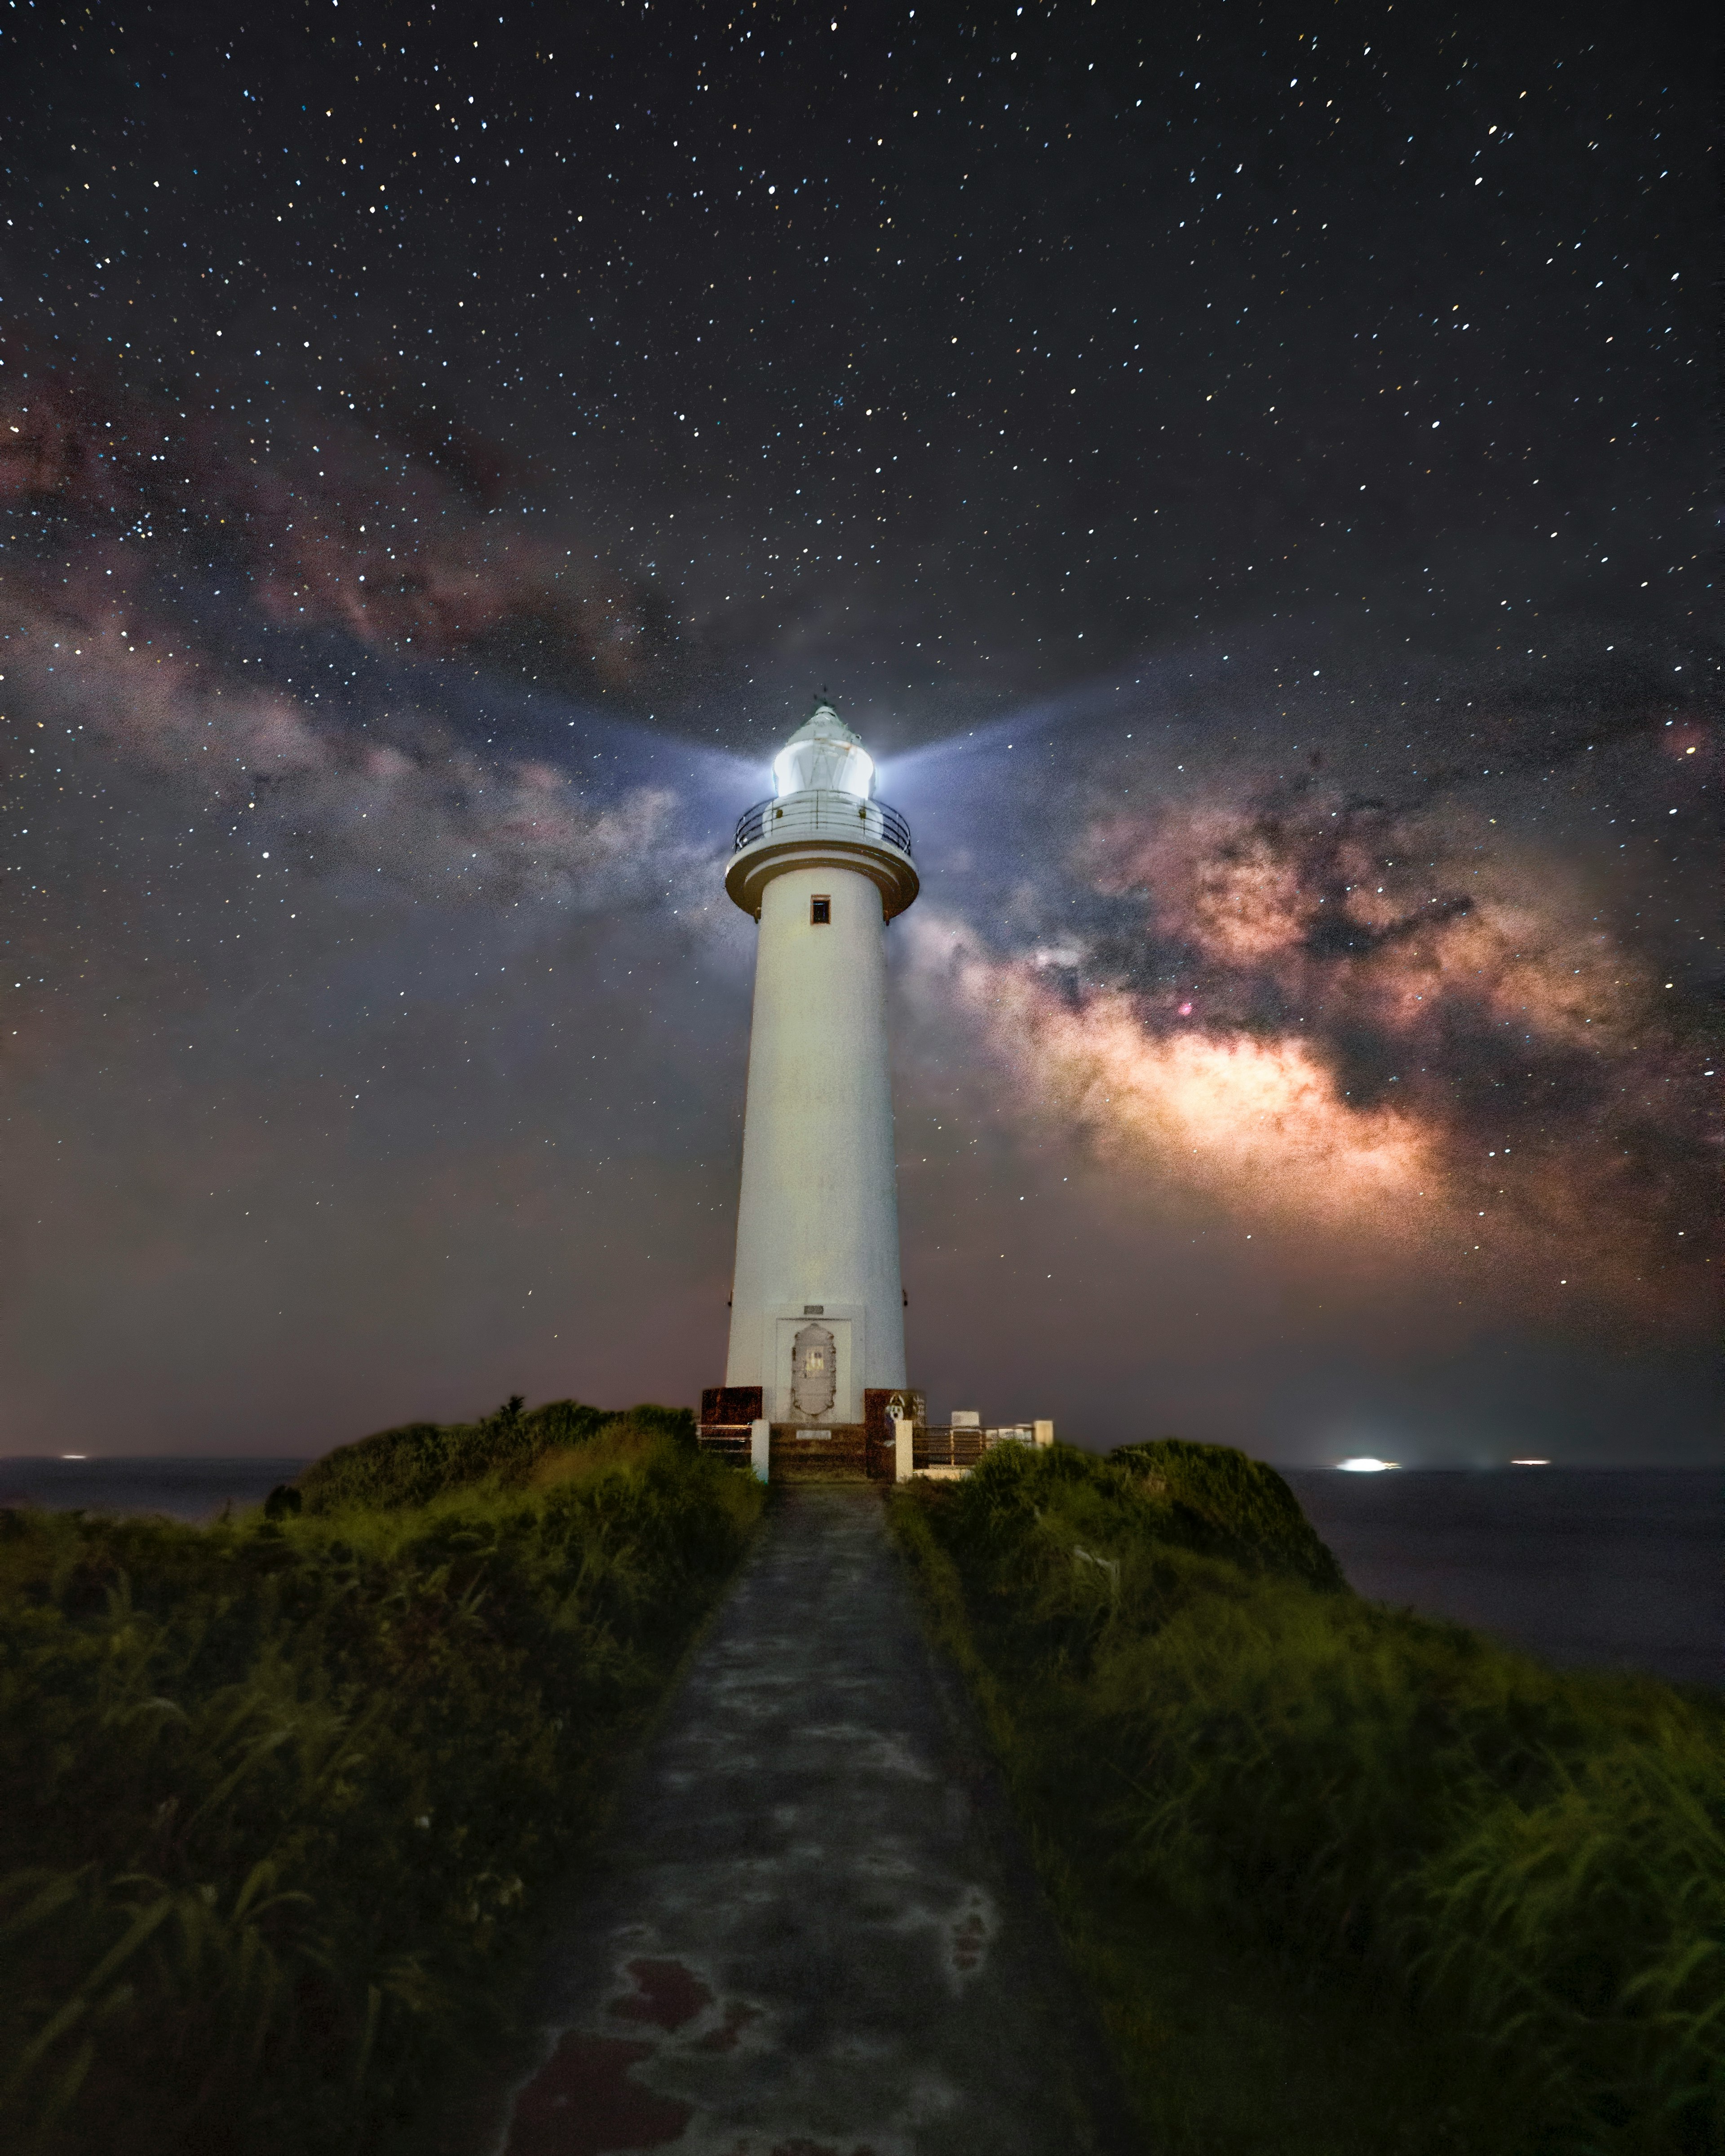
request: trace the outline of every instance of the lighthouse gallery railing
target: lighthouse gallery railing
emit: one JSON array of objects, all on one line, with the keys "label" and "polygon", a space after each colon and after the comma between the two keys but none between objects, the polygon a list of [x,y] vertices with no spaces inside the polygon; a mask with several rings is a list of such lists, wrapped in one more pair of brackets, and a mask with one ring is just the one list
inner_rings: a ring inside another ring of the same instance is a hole
[{"label": "lighthouse gallery railing", "polygon": [[734,850],[739,851],[766,837],[789,837],[816,832],[861,835],[883,841],[909,856],[912,850],[910,825],[898,812],[882,802],[858,800],[855,796],[834,790],[810,790],[783,798],[761,801],[744,812],[736,827]]}]

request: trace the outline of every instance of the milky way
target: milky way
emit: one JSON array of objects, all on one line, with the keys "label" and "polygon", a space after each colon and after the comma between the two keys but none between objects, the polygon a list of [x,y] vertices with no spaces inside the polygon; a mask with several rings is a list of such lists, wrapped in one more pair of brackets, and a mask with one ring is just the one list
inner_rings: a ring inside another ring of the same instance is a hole
[{"label": "milky way", "polygon": [[[1494,819],[1451,802],[1368,803],[1308,780],[1204,793],[1147,814],[1103,810],[1081,832],[1070,866],[1091,892],[1121,903],[1107,929],[1013,953],[988,952],[965,924],[923,921],[923,957],[974,1010],[1039,1114],[1088,1132],[1097,1149],[1142,1175],[1147,1190],[1173,1182],[1219,1196],[1240,1219],[1296,1225],[1440,1283],[1486,1274],[1501,1305],[1539,1317],[1678,1327],[1706,1321],[1713,1144],[1709,1031],[1697,1005],[1601,920],[1575,867],[1494,837]],[[1678,765],[1663,789],[1687,795],[1693,773]],[[1680,737],[1661,757],[1699,748]]]},{"label": "milky way", "polygon": [[925,893],[891,938],[911,1360],[937,1404],[1055,1418],[1091,1443],[1173,1427],[1284,1457],[1681,1456],[1711,1443],[1718,965],[1711,874],[1719,742],[1698,504],[1707,395],[1702,59],[1675,26],[1564,25],[1219,12],[1164,28],[1076,4],[979,14],[619,9],[585,18],[378,8],[223,32],[102,10],[4,34],[18,104],[0,210],[0,685],[5,792],[6,1450],[313,1450],[385,1419],[471,1412],[508,1392],[690,1399],[721,1361],[752,944],[719,884],[729,829],[818,686],[861,729],[916,832]]}]

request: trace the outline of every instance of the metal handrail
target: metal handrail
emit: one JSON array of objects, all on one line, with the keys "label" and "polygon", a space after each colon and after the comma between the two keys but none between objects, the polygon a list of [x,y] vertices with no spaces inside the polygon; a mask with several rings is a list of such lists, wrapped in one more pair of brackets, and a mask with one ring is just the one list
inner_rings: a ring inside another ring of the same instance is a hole
[{"label": "metal handrail", "polygon": [[815,832],[865,837],[890,844],[908,856],[912,853],[911,828],[901,814],[881,801],[860,801],[853,795],[834,790],[813,789],[778,799],[762,800],[746,810],[737,824],[733,850],[739,852],[766,837],[792,837]]}]

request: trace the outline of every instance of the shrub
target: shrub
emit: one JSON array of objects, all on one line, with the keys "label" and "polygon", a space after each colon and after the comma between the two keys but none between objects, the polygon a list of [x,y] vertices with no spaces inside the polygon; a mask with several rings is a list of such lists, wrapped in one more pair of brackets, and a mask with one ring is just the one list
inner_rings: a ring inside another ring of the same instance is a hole
[{"label": "shrub", "polygon": [[[42,2156],[344,2150],[371,2143],[411,2115],[424,2076],[465,2033],[495,2028],[542,1897],[597,1822],[617,1758],[739,1554],[762,1498],[758,1486],[630,1417],[575,1422],[584,1474],[539,1493],[512,1486],[526,1450],[516,1426],[438,1455],[415,1431],[346,1450],[362,1464],[311,1481],[304,1512],[207,1527],[68,1515],[0,1515],[0,1804],[13,1871],[0,1882],[0,2133]],[[399,1494],[430,1476],[429,1454],[444,1493],[416,1507]],[[490,1459],[486,1480],[450,1484],[454,1466]],[[375,1509],[354,1502],[357,1483],[392,1493]]]},{"label": "shrub", "polygon": [[1287,1483],[1273,1468],[1231,1448],[1196,1444],[1170,1437],[1117,1449],[1109,1457],[1150,1490],[1164,1491],[1172,1517],[1163,1525],[1163,1536],[1226,1554],[1250,1571],[1286,1571],[1319,1588],[1339,1589],[1345,1584],[1339,1566],[1308,1522]]},{"label": "shrub", "polygon": [[[1645,1679],[1550,1670],[1468,1630],[1368,1604],[1344,1589],[1277,1477],[1241,1456],[1164,1441],[1101,1461],[1075,1452],[991,1454],[966,1484],[901,1496],[896,1516],[976,1685],[1037,1834],[1106,1879],[1144,1891],[1303,1979],[1389,1985],[1436,2026],[1455,2031],[1527,2122],[1518,2147],[1679,2152],[1725,2144],[1725,1702]],[[1075,1787],[1114,1791],[1104,1802],[1074,1804]]]},{"label": "shrub", "polygon": [[526,1412],[518,1394],[487,1417],[471,1424],[444,1425],[418,1422],[388,1430],[336,1449],[312,1463],[300,1476],[297,1489],[308,1510],[323,1513],[354,1505],[372,1508],[424,1505],[444,1491],[489,1480],[506,1487],[525,1487],[538,1460],[550,1450],[584,1444],[623,1421],[694,1445],[694,1418],[689,1410],[646,1404],[618,1414],[571,1400],[555,1401]]}]

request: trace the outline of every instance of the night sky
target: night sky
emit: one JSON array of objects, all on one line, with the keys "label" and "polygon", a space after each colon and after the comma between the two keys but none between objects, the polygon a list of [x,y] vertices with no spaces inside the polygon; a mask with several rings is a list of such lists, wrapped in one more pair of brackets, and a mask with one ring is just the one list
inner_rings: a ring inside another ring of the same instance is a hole
[{"label": "night sky", "polygon": [[1715,1451],[1717,648],[1702,489],[1713,465],[1712,55],[1697,9],[1122,5],[98,5],[0,13],[0,683],[4,981],[0,1451],[312,1453],[388,1422],[476,1414],[508,1394],[684,1401],[722,1378],[755,931],[721,893],[732,820],[768,789],[768,757],[826,687],[915,830],[923,896],[889,936],[910,1373],[930,1398],[1102,1445],[1169,1431],[1291,1460],[1685,1460]]}]

